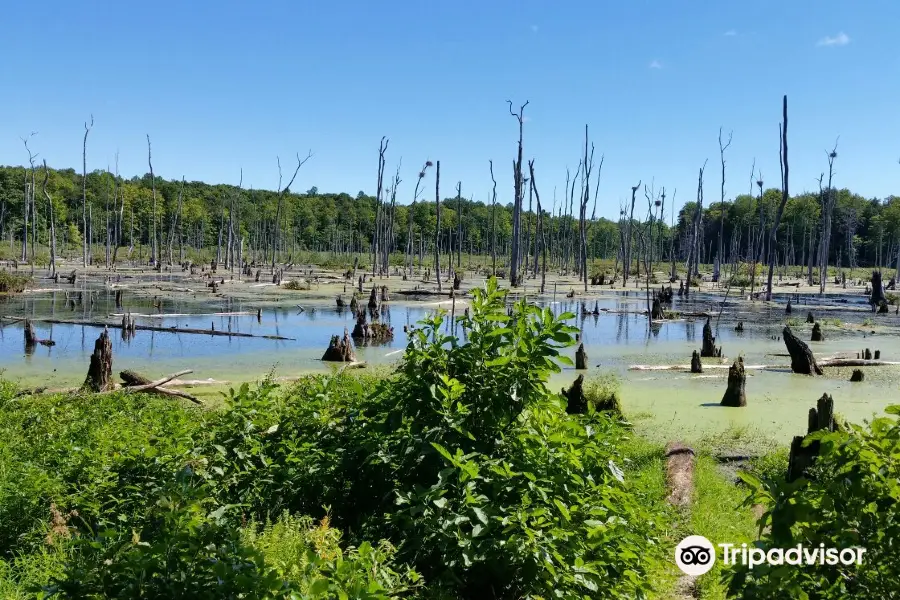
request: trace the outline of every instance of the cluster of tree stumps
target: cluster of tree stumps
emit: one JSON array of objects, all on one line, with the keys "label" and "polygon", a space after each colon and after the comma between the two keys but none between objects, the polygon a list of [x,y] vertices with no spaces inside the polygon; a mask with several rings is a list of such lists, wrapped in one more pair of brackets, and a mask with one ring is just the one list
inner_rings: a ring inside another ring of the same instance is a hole
[{"label": "cluster of tree stumps", "polygon": [[333,362],[340,362],[353,363],[357,361],[352,341],[346,327],[343,336],[332,335],[329,345],[322,358],[322,361]]},{"label": "cluster of tree stumps", "polygon": [[722,350],[721,346],[717,347],[715,345],[716,338],[712,335],[711,320],[708,316],[704,326],[702,336],[702,345],[700,355],[702,357],[722,358]]},{"label": "cluster of tree stumps", "polygon": [[[791,443],[787,475],[787,481],[792,482],[808,474],[809,470],[820,451],[820,441],[815,441],[805,444],[806,436],[795,436]],[[832,397],[826,393],[817,402],[816,408],[811,408],[808,417],[807,435],[817,431],[835,431],[839,429],[834,418],[834,403]]]}]

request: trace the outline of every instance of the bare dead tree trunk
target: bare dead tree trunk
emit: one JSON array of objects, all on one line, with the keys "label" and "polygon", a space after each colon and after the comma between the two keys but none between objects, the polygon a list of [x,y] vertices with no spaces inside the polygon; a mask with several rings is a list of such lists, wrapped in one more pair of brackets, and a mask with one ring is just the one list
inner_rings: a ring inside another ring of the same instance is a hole
[{"label": "bare dead tree trunk", "polygon": [[379,228],[381,219],[382,205],[383,177],[386,161],[384,156],[389,142],[385,136],[380,139],[379,151],[376,194],[375,200],[376,204],[376,212],[375,225],[373,233],[372,248],[372,276],[375,277],[378,253],[379,235]]},{"label": "bare dead tree trunk", "polygon": [[414,198],[408,213],[408,227],[407,250],[408,259],[407,268],[410,276],[412,275],[414,247],[414,233],[413,226],[415,213],[416,203],[418,199],[420,191],[420,187],[426,175],[427,168],[432,167],[432,162],[427,160],[418,175],[415,189],[414,190]]},{"label": "bare dead tree trunk", "polygon": [[462,198],[461,193],[461,180],[457,187],[457,245],[457,271],[461,269],[462,231],[462,207],[461,202]]},{"label": "bare dead tree trunk", "polygon": [[636,200],[636,193],[641,185],[640,179],[638,184],[632,187],[632,194],[630,214],[626,223],[626,234],[623,246],[623,287],[626,283],[630,272],[631,264],[630,265],[633,240],[632,232],[633,216],[634,208]]},{"label": "bare dead tree trunk", "polygon": [[30,205],[29,194],[29,189],[28,170],[23,168],[24,176],[24,193],[23,212],[24,218],[21,257],[20,261],[25,262],[27,259],[28,222]]},{"label": "bare dead tree trunk", "polygon": [[435,188],[436,220],[434,259],[435,274],[438,288],[438,292],[442,292],[442,287],[440,273],[440,241],[441,219],[441,205],[439,189],[440,171],[440,161],[436,161],[436,184]]},{"label": "bare dead tree trunk", "polygon": [[699,171],[698,182],[697,201],[693,218],[693,228],[692,232],[691,245],[688,258],[685,291],[685,298],[689,297],[691,281],[697,271],[700,258],[700,231],[702,223],[703,187],[703,176],[706,164],[706,160]]},{"label": "bare dead tree trunk", "polygon": [[56,276],[56,240],[55,215],[51,197],[47,189],[47,185],[49,177],[49,171],[45,158],[43,162],[44,168],[44,178],[42,186],[42,191],[48,206],[48,213],[50,232],[50,273],[51,277]]},{"label": "bare dead tree trunk", "polygon": [[277,160],[279,175],[279,191],[277,199],[276,216],[271,244],[272,255],[271,262],[271,274],[274,276],[277,257],[281,215],[283,204],[284,195],[289,190],[295,179],[300,169],[313,155],[311,149],[305,159],[300,159],[299,153],[296,155],[297,165],[293,174],[287,185],[283,188],[281,187],[282,179],[281,166],[279,157]]},{"label": "bare dead tree trunk", "polygon": [[542,295],[545,291],[546,280],[547,254],[546,241],[543,224],[543,213],[538,189],[536,183],[534,169],[534,161],[533,159],[528,162],[531,187],[533,189],[537,204],[538,219],[537,224],[537,236],[540,243],[540,251],[542,256],[541,279],[541,285],[540,292]]},{"label": "bare dead tree trunk", "polygon": [[[497,184],[493,172],[492,165],[492,161],[489,161],[490,172],[493,185],[491,204],[491,224],[492,236],[491,245],[492,267],[492,276],[496,276],[496,218]],[[900,270],[900,258],[898,258],[898,270]]]},{"label": "bare dead tree trunk", "polygon": [[181,210],[185,180],[184,176],[183,176],[177,200],[177,207],[171,226],[169,234],[167,255],[169,265],[173,264],[173,243],[176,227],[178,224],[178,220]]},{"label": "bare dead tree trunk", "polygon": [[725,209],[725,161],[724,154],[732,142],[733,132],[729,133],[728,142],[723,145],[722,136],[722,127],[720,127],[718,140],[720,150],[721,172],[720,220],[719,228],[717,256],[716,256],[713,281],[718,282],[724,249],[724,231]]},{"label": "bare dead tree trunk", "polygon": [[588,290],[587,255],[587,235],[586,212],[590,191],[590,178],[592,170],[594,148],[591,144],[590,154],[588,154],[588,125],[585,125],[584,172],[581,198],[579,204],[580,244],[580,262],[579,266],[584,285],[584,290],[586,294]]},{"label": "bare dead tree trunk", "polygon": [[110,247],[111,243],[110,225],[109,218],[110,211],[109,206],[109,191],[110,185],[109,180],[110,174],[108,165],[107,164],[106,179],[107,187],[106,185],[105,210],[104,209],[105,217],[105,268],[110,270],[111,262],[111,251]]},{"label": "bare dead tree trunk", "polygon": [[158,255],[157,224],[157,204],[155,182],[155,177],[152,164],[151,144],[149,134],[147,134],[148,152],[148,161],[151,177],[152,199],[152,208],[151,237],[151,254],[150,261],[151,265],[156,266],[159,259]]},{"label": "bare dead tree trunk", "polygon": [[824,293],[827,277],[827,273],[830,251],[830,243],[833,212],[836,200],[833,187],[833,163],[837,156],[836,148],[838,144],[838,140],[836,140],[833,150],[826,153],[828,160],[829,168],[828,185],[826,189],[827,193],[824,214],[824,227],[822,241],[822,251],[820,259],[819,271],[820,295]]},{"label": "bare dead tree trunk", "polygon": [[88,246],[89,242],[88,238],[87,217],[86,179],[86,146],[88,135],[94,123],[93,116],[91,115],[90,125],[85,121],[85,132],[83,140],[83,162],[82,195],[82,236],[83,266],[88,267]]},{"label": "bare dead tree trunk", "polygon": [[523,195],[522,189],[523,179],[522,173],[524,108],[528,105],[528,101],[521,105],[519,113],[513,112],[512,102],[508,100],[510,114],[518,121],[519,129],[519,136],[517,158],[514,164],[514,197],[513,220],[513,232],[509,278],[511,287],[517,287],[519,283],[519,252],[521,229],[521,218]]},{"label": "bare dead tree trunk", "polygon": [[788,184],[789,178],[787,132],[788,122],[788,111],[787,96],[783,95],[783,122],[780,128],[780,160],[782,167],[782,198],[776,213],[774,222],[771,229],[769,248],[769,267],[767,281],[766,297],[767,301],[771,301],[772,297],[772,286],[775,263],[775,245],[777,234],[777,230],[780,224],[784,209],[789,199],[789,188]]}]

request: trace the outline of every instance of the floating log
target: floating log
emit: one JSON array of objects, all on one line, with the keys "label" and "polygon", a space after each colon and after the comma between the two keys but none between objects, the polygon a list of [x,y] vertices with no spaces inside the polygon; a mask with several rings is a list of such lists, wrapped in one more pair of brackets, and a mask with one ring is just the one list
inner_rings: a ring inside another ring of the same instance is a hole
[{"label": "floating log", "polygon": [[[235,332],[189,328],[185,328],[142,325],[134,325],[135,330],[141,330],[174,333],[199,334],[216,336],[237,337],[258,338],[289,341],[295,341],[295,339],[277,335],[263,335]],[[109,323],[54,319],[33,319],[38,322],[105,328],[109,328],[122,329],[122,323]],[[5,319],[17,319],[14,317],[1,317]]]},{"label": "floating log", "polygon": [[561,393],[567,402],[566,411],[569,414],[586,414],[588,410],[588,405],[583,386],[584,382],[584,375],[580,374],[576,379],[568,390],[563,389]]},{"label": "floating log", "polygon": [[859,368],[853,370],[850,380],[850,382],[862,382],[864,379],[864,372]]},{"label": "floating log", "polygon": [[355,363],[357,360],[349,333],[345,327],[343,337],[335,335],[331,337],[331,341],[322,358],[323,361],[332,362],[338,362]]},{"label": "floating log", "polygon": [[703,373],[703,367],[701,362],[701,358],[697,350],[693,350],[692,357],[690,367],[690,372],[697,374]]},{"label": "floating log", "polygon": [[789,326],[785,326],[783,330],[783,337],[788,351],[791,356],[791,368],[794,373],[810,375],[822,375],[822,371],[809,347],[792,332]]},{"label": "floating log", "polygon": [[820,325],[817,321],[812,328],[811,341],[815,342],[819,342],[824,341],[824,336]]},{"label": "floating log", "polygon": [[742,407],[746,406],[745,386],[746,376],[743,362],[743,358],[739,356],[738,358],[729,369],[727,388],[720,403],[721,406],[736,407]]},{"label": "floating log", "polygon": [[722,355],[722,348],[714,345],[716,338],[712,335],[711,322],[710,316],[708,317],[703,329],[703,340],[700,355],[703,357],[715,357],[720,358]]},{"label": "floating log", "polygon": [[150,379],[132,370],[125,370],[120,372],[120,377],[123,381],[125,387],[145,385],[153,382]]},{"label": "floating log", "polygon": [[665,450],[666,464],[666,481],[668,493],[667,500],[672,505],[682,507],[690,506],[693,496],[693,474],[695,453],[693,449],[681,443],[668,443]]},{"label": "floating log", "polygon": [[112,378],[112,347],[107,328],[104,328],[104,330],[95,342],[95,348],[90,359],[90,365],[82,389],[95,392],[107,391],[113,387]]},{"label": "floating log", "polygon": [[[787,474],[787,481],[791,482],[807,474],[820,450],[820,443],[816,440],[804,446],[805,436],[795,436],[791,444]],[[809,410],[807,435],[819,430],[836,431],[836,426],[833,415],[834,405],[832,397],[825,393],[817,402],[817,407]]]},{"label": "floating log", "polygon": [[823,360],[818,363],[820,367],[852,367],[875,366],[896,366],[900,365],[900,362],[894,361],[855,359],[834,359],[832,360]]},{"label": "floating log", "polygon": [[575,358],[576,370],[587,370],[587,365],[588,357],[584,347],[584,343],[580,343],[576,352]]}]

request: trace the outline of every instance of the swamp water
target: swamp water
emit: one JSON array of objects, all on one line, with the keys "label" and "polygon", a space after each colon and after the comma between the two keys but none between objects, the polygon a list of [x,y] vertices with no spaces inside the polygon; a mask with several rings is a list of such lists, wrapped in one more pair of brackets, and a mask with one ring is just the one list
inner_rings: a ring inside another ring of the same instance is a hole
[{"label": "swamp water", "polygon": [[[785,319],[784,304],[729,302],[715,328],[721,297],[698,295],[688,302],[675,298],[673,311],[712,313],[716,345],[723,345],[726,366],[742,353],[746,366],[767,365],[776,368],[747,370],[747,407],[739,409],[719,408],[728,368],[708,368],[702,376],[671,370],[630,370],[631,366],[689,365],[691,352],[700,348],[705,317],[674,320],[648,328],[644,295],[633,291],[606,294],[583,302],[588,311],[598,307],[601,314],[576,317],[589,358],[587,376],[612,372],[620,378],[623,408],[644,434],[654,438],[694,440],[736,429],[747,429],[782,442],[805,431],[808,410],[824,392],[834,395],[837,413],[858,422],[881,412],[886,405],[900,403],[900,366],[865,367],[866,381],[850,384],[850,368],[826,368],[823,378],[790,374],[788,356],[780,338]],[[304,311],[292,306],[265,306],[257,320],[258,302],[232,298],[198,299],[165,297],[160,309],[153,298],[130,296],[126,305],[139,325],[206,329],[288,337],[290,341],[139,330],[132,340],[124,340],[120,329],[111,329],[115,370],[132,369],[153,377],[189,368],[194,372],[185,378],[236,383],[257,380],[273,370],[279,378],[329,370],[334,366],[319,361],[332,336],[354,326],[351,310],[334,308],[333,300],[303,300]],[[24,353],[23,321],[4,321],[0,331],[0,366],[4,377],[27,386],[68,387],[82,383],[100,327],[33,322],[38,338],[55,340],[54,347],[37,346],[31,354]],[[881,350],[883,360],[900,360],[899,317],[879,314],[876,327],[860,328],[865,318],[874,318],[860,297],[831,297],[812,306],[795,303],[793,317],[802,324],[792,327],[801,339],[809,340],[811,325],[804,323],[808,309],[825,322],[825,342],[809,344],[818,357],[870,348]],[[0,299],[0,314],[7,316],[102,322],[121,322],[113,291],[98,287],[79,304],[68,301],[64,292],[40,292]],[[392,301],[382,311],[381,320],[395,328],[395,340],[384,345],[357,348],[358,358],[372,365],[387,364],[399,358],[407,343],[403,329],[440,307],[449,310],[449,303]],[[556,312],[581,312],[582,301],[563,299],[552,304]],[[551,379],[554,389],[568,386],[577,374],[570,367]],[[744,333],[733,330],[738,319],[744,323]],[[704,359],[705,368],[720,363],[714,359]],[[839,318],[844,326],[828,325]],[[211,386],[217,391],[230,385]],[[566,352],[574,358],[574,347]]]}]

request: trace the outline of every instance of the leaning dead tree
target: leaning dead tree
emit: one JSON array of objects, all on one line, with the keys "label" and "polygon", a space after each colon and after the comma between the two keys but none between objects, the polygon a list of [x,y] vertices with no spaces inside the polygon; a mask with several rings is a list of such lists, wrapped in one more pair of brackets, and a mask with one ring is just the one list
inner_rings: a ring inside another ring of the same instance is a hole
[{"label": "leaning dead tree", "polygon": [[48,215],[50,231],[50,273],[51,277],[56,276],[56,260],[57,256],[56,237],[55,214],[51,197],[47,189],[47,185],[49,177],[49,171],[45,158],[43,162],[44,170],[44,177],[42,185],[42,191],[48,206]]},{"label": "leaning dead tree", "polygon": [[514,191],[513,224],[509,280],[511,287],[517,287],[519,283],[519,251],[521,231],[521,217],[523,197],[523,176],[522,172],[523,150],[523,137],[524,109],[528,104],[528,100],[521,106],[519,112],[514,112],[512,102],[508,100],[510,114],[518,121],[519,133],[517,157],[513,164],[514,172]]},{"label": "leaning dead tree", "polygon": [[782,336],[791,359],[791,368],[794,373],[809,375],[822,375],[823,372],[808,345],[798,338],[792,331],[789,326],[785,326],[783,330]]},{"label": "leaning dead tree", "polygon": [[[497,271],[496,264],[497,260],[496,247],[496,215],[497,189],[497,183],[493,172],[492,161],[489,161],[489,166],[492,182],[491,213],[491,246],[492,268],[492,275],[495,276]],[[898,272],[900,272],[900,259],[898,259]]]},{"label": "leaning dead tree", "polygon": [[310,149],[306,158],[301,160],[299,154],[296,155],[297,165],[293,174],[290,180],[285,187],[281,188],[282,176],[280,158],[276,158],[278,167],[279,177],[279,188],[277,200],[276,215],[271,242],[271,274],[275,274],[278,246],[282,207],[285,193],[289,190],[295,179],[300,169],[313,155]]},{"label": "leaning dead tree", "polygon": [[529,163],[530,184],[534,192],[537,202],[538,221],[537,226],[537,231],[538,241],[540,245],[540,252],[542,257],[540,294],[544,294],[546,281],[547,257],[547,247],[544,227],[543,212],[538,189],[536,184],[534,168],[534,161],[532,158]]},{"label": "leaning dead tree", "polygon": [[784,210],[789,198],[789,176],[787,136],[788,126],[788,108],[787,95],[783,95],[783,121],[780,127],[780,157],[782,181],[782,198],[775,215],[775,218],[770,231],[768,249],[768,261],[769,265],[766,292],[766,300],[771,302],[772,296],[773,279],[776,257],[775,248],[776,244],[777,232]]},{"label": "leaning dead tree", "polygon": [[[420,187],[426,175],[427,169],[434,164],[428,159],[420,171],[419,171],[415,188],[413,200],[409,211],[408,226],[406,268],[408,272],[408,277],[412,276],[414,245],[414,231],[413,227],[416,204],[420,193]],[[424,235],[424,231],[423,233],[419,235]]]},{"label": "leaning dead tree", "polygon": [[439,187],[440,179],[440,161],[436,161],[436,174],[435,193],[436,215],[436,225],[434,249],[434,263],[435,275],[437,283],[438,292],[442,291],[440,271],[440,239],[441,217],[441,207]]},{"label": "leaning dead tree", "polygon": [[724,258],[724,232],[725,210],[725,152],[732,143],[733,132],[729,133],[728,142],[723,144],[722,133],[722,127],[720,127],[718,140],[720,152],[721,172],[721,186],[718,247],[714,267],[713,281],[718,283],[719,279],[721,266]]}]

